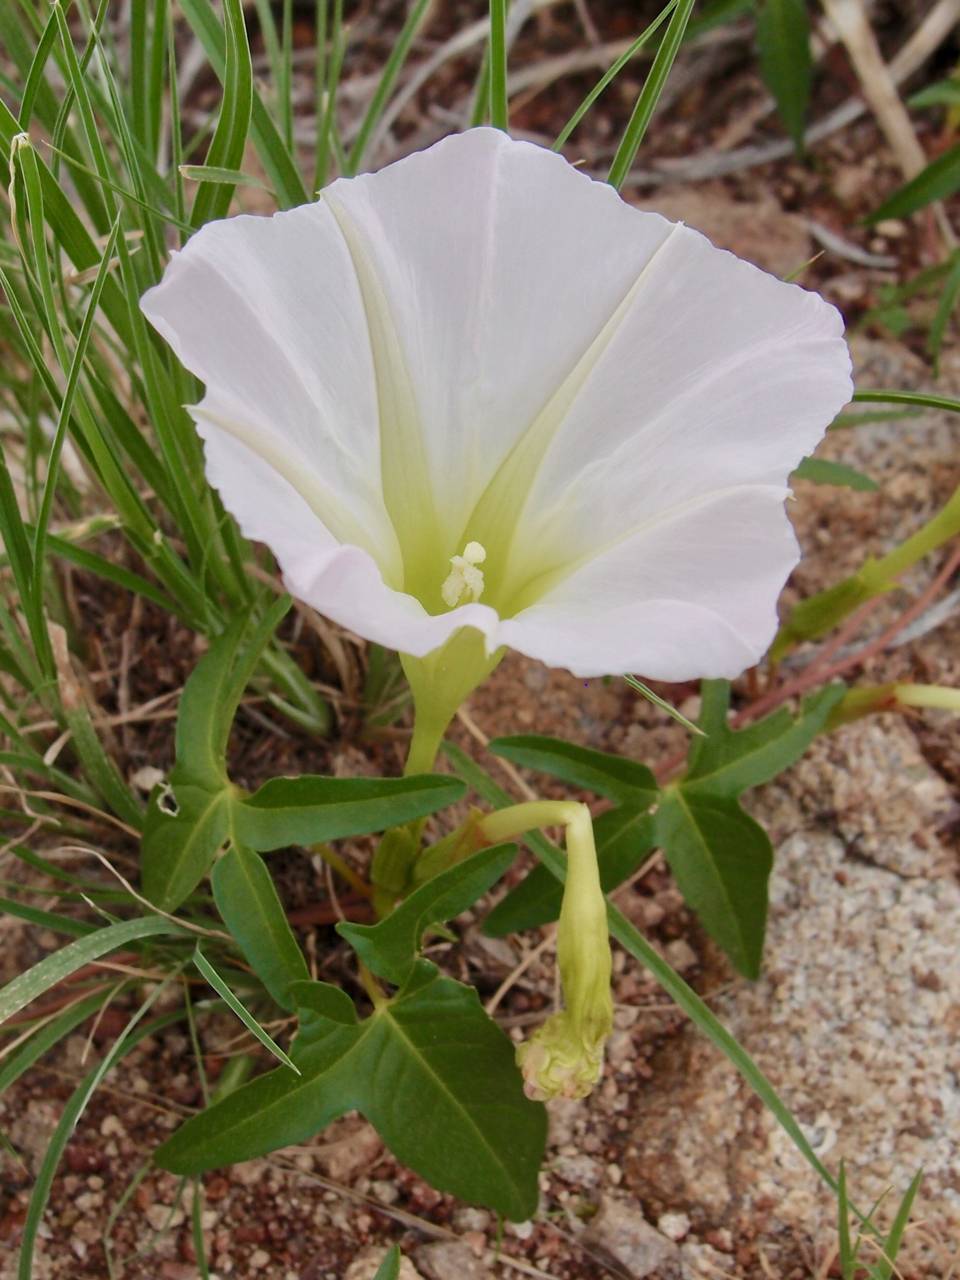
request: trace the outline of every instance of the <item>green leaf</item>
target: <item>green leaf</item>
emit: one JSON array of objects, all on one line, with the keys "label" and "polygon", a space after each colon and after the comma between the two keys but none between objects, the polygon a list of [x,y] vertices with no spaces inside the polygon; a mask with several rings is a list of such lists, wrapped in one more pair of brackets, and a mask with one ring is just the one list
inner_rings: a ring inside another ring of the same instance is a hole
[{"label": "green leaf", "polygon": [[[217,123],[206,157],[207,165],[218,171],[237,169],[242,162],[251,122],[253,103],[253,71],[241,0],[223,0],[223,15],[225,52],[222,101]],[[190,219],[193,226],[198,227],[213,219],[225,217],[229,210],[234,188],[232,183],[224,184],[221,178],[202,182],[198,187]]]},{"label": "green leaf", "polygon": [[372,1280],[399,1280],[401,1259],[401,1254],[397,1246],[393,1244],[388,1251]]},{"label": "green leaf", "polygon": [[290,985],[310,979],[306,962],[288,922],[269,871],[258,854],[241,843],[235,843],[215,864],[212,876],[213,895],[220,914],[244,955],[277,1004],[291,1011],[296,1007]]},{"label": "green leaf", "polygon": [[694,0],[678,0],[661,41],[613,160],[607,180],[617,191],[621,188],[632,166],[683,40],[694,5]]},{"label": "green leaf", "polygon": [[28,1004],[83,966],[130,942],[154,935],[185,936],[185,931],[173,922],[155,914],[114,924],[89,934],[49,955],[5,986],[0,992],[0,1025]]},{"label": "green leaf", "polygon": [[538,735],[519,735],[495,739],[489,743],[489,751],[514,763],[558,778],[572,786],[585,789],[618,802],[651,805],[659,790],[654,776],[646,766],[618,755],[578,746],[556,738]]},{"label": "green leaf", "polygon": [[183,164],[179,166],[179,173],[189,181],[228,185],[253,187],[263,190],[270,190],[258,176],[248,174],[236,169],[228,169],[207,164],[201,165]]},{"label": "green leaf", "polygon": [[854,1276],[857,1258],[857,1250],[851,1242],[849,1204],[846,1181],[845,1161],[841,1158],[837,1177],[838,1249],[840,1269],[842,1280],[854,1280]]},{"label": "green leaf", "polygon": [[948,198],[960,189],[960,144],[956,144],[929,165],[919,174],[900,188],[863,221],[869,226],[888,218],[903,218],[938,200]]},{"label": "green leaf", "polygon": [[264,649],[291,604],[290,597],[280,597],[252,629],[248,616],[240,616],[216,639],[189,677],[180,700],[176,737],[176,756],[179,775],[184,782],[214,790],[222,788],[227,777],[225,755],[230,731],[239,702]]},{"label": "green leaf", "polygon": [[235,804],[233,818],[236,837],[256,850],[267,851],[295,844],[309,844],[349,836],[379,831],[417,819],[458,801],[465,791],[462,782],[448,775],[425,775],[399,779],[329,778],[312,774],[294,778],[275,778]]},{"label": "green leaf", "polygon": [[829,460],[812,457],[807,457],[802,460],[793,473],[794,478],[804,479],[819,485],[828,485],[849,488],[858,491],[876,491],[879,487],[871,477],[845,464]]},{"label": "green leaf", "polygon": [[291,984],[290,993],[295,1003],[300,1024],[294,1050],[295,1056],[305,1044],[323,1037],[329,1029],[329,1022],[339,1023],[350,1026],[358,1022],[356,1009],[352,1000],[343,990],[330,984],[310,979]]},{"label": "green leaf", "polygon": [[923,1178],[923,1170],[919,1169],[910,1184],[902,1199],[893,1223],[883,1243],[883,1258],[869,1269],[869,1280],[889,1280],[893,1274],[896,1261],[914,1202]]},{"label": "green leaf", "polygon": [[688,771],[681,784],[686,794],[734,799],[745,790],[771,780],[798,760],[816,736],[825,729],[831,711],[844,696],[844,685],[835,683],[805,699],[797,717],[786,707],[744,729],[735,732],[727,723],[730,689],[728,681],[703,681],[701,688],[702,708],[699,723],[708,736],[698,740],[691,751]]},{"label": "green leaf", "polygon": [[[655,844],[654,820],[647,807],[626,804],[602,813],[593,821],[601,883],[604,893],[610,893],[632,875],[648,856]],[[563,888],[543,865],[538,865],[491,911],[484,922],[483,932],[490,936],[503,936],[551,923],[559,918]]]},{"label": "green leaf", "polygon": [[69,1007],[52,1021],[41,1027],[22,1045],[5,1059],[0,1067],[0,1095],[37,1062],[45,1053],[84,1021],[104,1008],[106,998],[102,989]]},{"label": "green leaf", "polygon": [[[295,159],[288,150],[254,86],[250,127],[250,135],[271,185],[285,209],[306,203],[310,198],[298,171]],[[180,7],[194,34],[201,43],[212,68],[221,81],[225,82],[225,55],[227,41],[223,27],[210,0],[181,0]]]},{"label": "green leaf", "polygon": [[[557,136],[552,149],[560,150],[597,99],[626,65],[636,57],[670,14],[676,8],[677,0],[668,0],[668,2],[656,17],[619,57],[615,60],[583,100]],[[686,30],[685,39],[691,38],[695,22],[690,22]],[[752,0],[736,0],[742,7],[750,7]]]},{"label": "green leaf", "polygon": [[[811,1146],[802,1128],[758,1065],[697,994],[615,906],[608,904],[607,912],[611,936],[644,966],[700,1031],[726,1057],[779,1123],[796,1148],[826,1186],[836,1193],[837,1183]],[[452,743],[446,742],[442,748],[460,776],[494,807],[503,808],[515,802],[478,764]],[[528,835],[527,842],[553,877],[563,885],[566,869],[563,853],[548,840]]]},{"label": "green leaf", "polygon": [[516,1221],[532,1215],[538,1199],[537,1175],[547,1135],[545,1110],[524,1097],[511,1041],[482,1010],[476,991],[439,974],[427,961],[419,961],[403,991],[355,1027],[331,1021],[326,1033],[296,1053],[302,1077],[282,1068],[252,1082],[186,1124],[157,1152],[157,1163],[175,1173],[196,1173],[309,1139],[338,1115],[355,1108],[367,1117],[396,1156],[439,1189],[488,1206]]},{"label": "green leaf", "polygon": [[336,931],[351,944],[368,968],[398,986],[407,979],[415,963],[424,933],[430,926],[444,923],[467,909],[503,875],[515,857],[516,849],[511,843],[484,849],[435,876],[413,892],[386,918],[371,926],[340,922]]},{"label": "green leaf", "polygon": [[507,53],[506,30],[507,0],[489,0],[490,27],[488,49],[490,123],[494,127],[505,131],[509,131],[509,111],[507,77]]},{"label": "green leaf", "polygon": [[908,99],[908,105],[915,108],[923,108],[942,105],[955,107],[960,105],[960,80],[954,79],[948,79],[926,86]]},{"label": "green leaf", "polygon": [[232,801],[232,794],[229,784],[223,784],[219,790],[210,790],[182,782],[179,765],[174,770],[168,787],[158,787],[150,797],[141,849],[141,876],[144,895],[163,911],[173,911],[182,904],[207,873],[229,832]]},{"label": "green leaf", "polygon": [[740,972],[753,979],[759,975],[767,910],[767,885],[773,862],[772,848],[767,834],[734,800],[692,795],[683,786],[665,788],[656,816],[656,835],[685,900],[697,914],[709,934],[719,944]]},{"label": "green leaf", "polygon": [[941,409],[951,412],[960,413],[960,400],[936,394],[932,392],[914,392],[885,389],[857,390],[852,397],[853,402],[902,404],[937,410]]},{"label": "green leaf", "polygon": [[757,33],[761,76],[777,103],[778,112],[798,152],[802,154],[804,134],[811,91],[812,69],[810,46],[810,27],[806,0],[763,0],[758,14]]}]

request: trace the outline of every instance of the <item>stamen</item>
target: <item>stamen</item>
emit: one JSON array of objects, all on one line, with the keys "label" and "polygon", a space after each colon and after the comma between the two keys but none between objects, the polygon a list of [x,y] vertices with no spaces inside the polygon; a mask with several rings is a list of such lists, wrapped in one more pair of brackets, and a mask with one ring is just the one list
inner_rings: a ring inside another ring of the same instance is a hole
[{"label": "stamen", "polygon": [[463,603],[479,600],[484,588],[484,574],[478,566],[486,560],[486,550],[479,542],[471,541],[466,544],[462,555],[456,555],[450,558],[451,570],[441,588],[442,598],[449,608],[454,608]]}]

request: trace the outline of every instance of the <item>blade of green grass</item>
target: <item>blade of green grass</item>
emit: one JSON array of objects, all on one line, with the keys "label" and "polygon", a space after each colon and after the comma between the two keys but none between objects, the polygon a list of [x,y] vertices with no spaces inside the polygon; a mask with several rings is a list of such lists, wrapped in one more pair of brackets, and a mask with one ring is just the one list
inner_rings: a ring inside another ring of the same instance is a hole
[{"label": "blade of green grass", "polygon": [[430,0],[416,0],[396,40],[373,97],[365,114],[358,134],[349,152],[346,172],[351,175],[357,173],[360,168],[369,141],[400,72],[406,60],[413,40],[428,11]]},{"label": "blade of green grass", "polygon": [[597,99],[627,64],[634,59],[676,7],[678,0],[669,0],[669,2],[648,26],[614,62],[584,99],[561,130],[553,144],[553,150],[560,150]]},{"label": "blade of green grass", "polygon": [[[275,125],[258,94],[254,90],[250,128],[250,135],[272,187],[277,194],[282,207],[290,207],[307,202],[309,197],[297,167],[296,160],[286,148]],[[194,33],[200,41],[215,73],[224,82],[226,38],[224,31],[209,0],[181,0],[180,8]]]},{"label": "blade of green grass", "polygon": [[152,936],[186,937],[186,931],[171,920],[155,915],[151,915],[107,926],[95,931],[49,955],[0,990],[0,1026],[25,1006],[83,966],[130,942]]},{"label": "blade of green grass", "polygon": [[195,966],[204,978],[223,1000],[230,1009],[255,1037],[277,1060],[294,1071],[298,1075],[302,1074],[299,1069],[240,1002],[203,954],[198,944],[193,956]]},{"label": "blade of green grass", "polygon": [[179,1010],[164,1014],[140,1027],[142,1020],[173,979],[172,975],[164,983],[158,984],[123,1029],[101,1063],[88,1074],[71,1096],[44,1153],[32,1191],[23,1228],[18,1267],[18,1280],[31,1280],[35,1277],[34,1256],[37,1236],[47,1204],[57,1168],[67,1144],[90,1100],[104,1078],[116,1063],[146,1037],[180,1020],[183,1013]]},{"label": "blade of green grass", "polygon": [[[241,166],[252,117],[254,88],[252,63],[241,0],[224,0],[225,51],[222,102],[218,120],[205,162],[215,170],[235,170]],[[226,217],[232,199],[233,184],[218,182],[201,182],[196,194],[190,217],[191,224],[198,228],[212,219]]]},{"label": "blade of green grass", "polygon": [[645,134],[682,42],[695,0],[679,0],[672,15],[611,166],[607,181],[618,190],[626,179]]},{"label": "blade of green grass", "polygon": [[960,400],[926,392],[914,392],[891,389],[856,390],[852,398],[854,402],[871,403],[884,403],[913,405],[926,408],[960,413]]},{"label": "blade of green grass", "polygon": [[894,1271],[896,1261],[913,1206],[923,1178],[923,1171],[921,1168],[915,1175],[902,1199],[893,1223],[883,1243],[883,1257],[880,1262],[870,1268],[870,1280],[889,1280]]},{"label": "blade of green grass", "polygon": [[490,0],[490,31],[488,49],[489,81],[489,107],[490,121],[493,127],[509,132],[509,114],[507,80],[506,21],[507,0]]}]

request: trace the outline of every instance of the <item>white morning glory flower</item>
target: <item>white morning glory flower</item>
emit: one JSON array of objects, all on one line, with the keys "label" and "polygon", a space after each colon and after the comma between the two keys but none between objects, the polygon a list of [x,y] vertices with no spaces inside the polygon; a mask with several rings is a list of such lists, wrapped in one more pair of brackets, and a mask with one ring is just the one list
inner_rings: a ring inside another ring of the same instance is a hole
[{"label": "white morning glory flower", "polygon": [[376,173],[336,181],[312,204],[268,217],[238,216],[200,229],[142,301],[144,312],[207,390],[192,412],[205,443],[207,474],[246,535],[272,547],[290,592],[356,633],[418,659],[435,653],[462,627],[485,663],[505,646],[584,676],[632,671],[665,681],[736,675],[761,657],[775,632],[777,596],[799,553],[784,507],[787,477],[851,395],[850,364],[838,313],[815,294],[780,281],[712,245],[694,230],[625,204],[611,187],[591,180],[555,153],[484,128],[452,137]]}]

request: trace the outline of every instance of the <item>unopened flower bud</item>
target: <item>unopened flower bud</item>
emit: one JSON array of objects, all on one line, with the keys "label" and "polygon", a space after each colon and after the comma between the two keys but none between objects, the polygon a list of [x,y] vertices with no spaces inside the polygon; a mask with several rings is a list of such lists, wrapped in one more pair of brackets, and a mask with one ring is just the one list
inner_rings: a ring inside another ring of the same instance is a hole
[{"label": "unopened flower bud", "polygon": [[600,883],[590,812],[584,805],[571,805],[572,815],[566,826],[567,873],[558,931],[557,950],[565,1008],[550,1018],[518,1051],[517,1057],[529,1096],[540,1101],[553,1097],[579,1098],[588,1095],[601,1076],[604,1044],[612,1028],[611,961],[605,900]]}]

